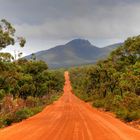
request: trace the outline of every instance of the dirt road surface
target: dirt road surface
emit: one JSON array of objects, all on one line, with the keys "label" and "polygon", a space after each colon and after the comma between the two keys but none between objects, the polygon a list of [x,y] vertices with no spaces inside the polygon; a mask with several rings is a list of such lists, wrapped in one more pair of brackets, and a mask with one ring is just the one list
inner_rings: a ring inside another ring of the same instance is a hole
[{"label": "dirt road surface", "polygon": [[0,130],[0,140],[140,140],[140,131],[128,126],[117,119],[103,112],[101,112],[93,108],[76,97],[71,91],[71,86],[68,72],[65,72],[65,80],[64,93],[62,97],[56,102],[51,105],[47,106],[42,112],[28,119],[23,121],[20,123],[15,124],[9,127]]}]

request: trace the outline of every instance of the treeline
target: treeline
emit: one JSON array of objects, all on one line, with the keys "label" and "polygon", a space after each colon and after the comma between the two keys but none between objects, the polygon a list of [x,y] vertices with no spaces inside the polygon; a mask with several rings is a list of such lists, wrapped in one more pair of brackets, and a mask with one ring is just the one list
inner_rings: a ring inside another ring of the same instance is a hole
[{"label": "treeline", "polygon": [[[49,70],[47,65],[46,63],[42,61],[38,61],[34,59],[29,60],[23,59],[22,58],[17,60],[9,53],[5,53],[1,52],[0,55],[0,127],[4,127],[9,125],[12,123],[20,121],[29,117],[41,111],[45,105],[52,103],[55,100],[61,95],[63,89],[64,81],[63,70]],[[6,48],[7,46],[12,45],[13,45],[18,42],[21,47],[23,47],[26,42],[24,38],[20,37],[16,38],[15,35],[15,30],[10,23],[5,20],[1,20],[0,23],[0,49]],[[22,53],[19,53],[18,56],[19,58]]]},{"label": "treeline", "polygon": [[33,61],[31,60],[29,61],[25,59],[20,59],[20,60],[13,62],[0,62],[0,127],[2,127],[6,125],[9,125],[14,122],[19,121],[35,114],[41,110],[43,106],[50,103],[62,93],[64,80],[63,75],[63,71],[52,71],[48,70],[48,67],[46,63],[42,61]]},{"label": "treeline", "polygon": [[81,67],[74,68],[70,70],[71,75],[70,73],[73,88],[76,95],[83,99],[83,100],[92,102],[93,106],[103,108],[107,111],[111,111],[115,113],[117,117],[118,117],[126,121],[130,121],[135,120],[140,118],[140,36],[135,36],[137,37],[128,38],[124,43],[124,44],[112,52],[108,58],[104,60],[96,62],[98,63],[96,64],[91,66]]}]

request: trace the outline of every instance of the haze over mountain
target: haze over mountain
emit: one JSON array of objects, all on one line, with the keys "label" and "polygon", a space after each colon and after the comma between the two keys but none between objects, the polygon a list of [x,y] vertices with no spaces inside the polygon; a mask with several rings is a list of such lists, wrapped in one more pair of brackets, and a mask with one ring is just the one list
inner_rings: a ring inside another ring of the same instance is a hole
[{"label": "haze over mountain", "polygon": [[[123,44],[121,43],[115,44],[102,48],[97,47],[91,44],[88,40],[80,39],[75,39],[69,42],[64,45],[60,45],[55,47],[48,50],[46,50],[35,53],[37,60],[42,60],[46,62],[49,66],[50,68],[54,68],[67,67],[80,65],[85,64],[95,63],[97,60],[105,57],[114,49],[119,46]],[[30,55],[25,58],[31,58],[31,55]]]}]

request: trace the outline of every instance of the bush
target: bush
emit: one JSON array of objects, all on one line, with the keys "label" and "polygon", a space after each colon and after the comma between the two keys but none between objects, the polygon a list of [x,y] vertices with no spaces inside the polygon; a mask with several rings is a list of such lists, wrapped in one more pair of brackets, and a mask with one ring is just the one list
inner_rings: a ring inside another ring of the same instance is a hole
[{"label": "bush", "polygon": [[[52,93],[52,95],[47,96],[44,98],[30,97],[29,96],[25,102],[24,100],[19,98],[15,100],[13,100],[9,97],[6,97],[3,101],[2,107],[8,108],[8,111],[10,107],[10,114],[7,110],[0,115],[0,128],[4,128],[3,127],[11,125],[13,123],[15,123],[21,121],[30,117],[40,112],[41,112],[44,107],[44,105],[49,104],[56,100],[62,95],[61,92],[57,92]],[[26,105],[25,103],[26,101]],[[12,109],[11,107],[12,105]]]},{"label": "bush", "polygon": [[42,111],[43,107],[41,106],[39,107],[29,108],[25,108],[18,110],[15,114],[15,118],[16,122],[18,122],[28,118]]},{"label": "bush", "polygon": [[129,122],[130,121],[136,120],[140,118],[140,112],[136,111],[131,111],[133,112],[128,112],[127,117],[124,119]]},{"label": "bush", "polygon": [[15,107],[12,96],[11,95],[7,95],[7,97],[6,95],[2,101],[2,106],[1,104],[2,112],[6,113],[13,112],[15,109]]},{"label": "bush", "polygon": [[29,107],[34,107],[39,105],[39,98],[30,96],[28,98],[27,96],[26,102],[26,106]]},{"label": "bush", "polygon": [[5,95],[5,91],[3,89],[1,90],[0,91],[0,100],[2,100],[3,99]]},{"label": "bush", "polygon": [[43,107],[35,107],[31,109],[31,110],[33,114],[34,115],[42,111]]},{"label": "bush", "polygon": [[12,124],[14,120],[12,118],[8,117],[9,118],[5,118],[3,121],[3,124],[6,126],[8,126]]},{"label": "bush", "polygon": [[56,92],[54,95],[54,93],[50,95],[49,94],[49,98],[48,96],[45,100],[44,98],[45,104],[47,104],[47,105],[52,103],[57,100],[58,100],[58,97],[59,99],[62,94],[62,92]]},{"label": "bush", "polygon": [[22,108],[26,107],[25,106],[25,102],[22,98],[18,98],[14,100],[16,103],[16,107],[17,109]]},{"label": "bush", "polygon": [[126,108],[120,108],[118,109],[117,109],[115,113],[116,115],[116,117],[123,119],[121,120],[126,120],[127,116],[128,113]]},{"label": "bush", "polygon": [[119,109],[115,112],[117,117],[122,119],[123,120],[127,121],[128,122],[139,119],[140,117],[140,111],[128,111],[128,109],[124,108],[120,108],[122,109]]},{"label": "bush", "polygon": [[103,107],[104,107],[104,101],[102,100],[96,100],[93,102],[93,106],[98,108]]},{"label": "bush", "polygon": [[13,113],[9,113],[0,117],[0,128],[2,128],[2,127],[11,125],[14,121],[14,114]]},{"label": "bush", "polygon": [[16,115],[15,119],[18,121],[20,121],[24,119],[26,119],[34,114],[33,113],[29,108],[24,108],[19,110],[14,114]]}]

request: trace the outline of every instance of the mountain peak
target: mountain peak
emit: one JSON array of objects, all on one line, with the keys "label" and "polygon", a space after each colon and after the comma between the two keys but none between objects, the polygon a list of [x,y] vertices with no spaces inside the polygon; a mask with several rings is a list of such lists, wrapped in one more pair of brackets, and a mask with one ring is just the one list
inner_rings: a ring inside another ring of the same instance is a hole
[{"label": "mountain peak", "polygon": [[[87,64],[95,63],[98,59],[105,58],[109,53],[110,52],[114,49],[114,46],[114,45],[109,46],[104,48],[99,48],[91,44],[88,40],[82,39],[74,39],[66,44],[57,46],[48,50],[43,51],[35,53],[37,60],[42,60],[46,62],[50,68],[54,68],[67,67],[76,66],[80,65]],[[30,56],[25,57],[28,59],[32,58],[31,57],[31,54]],[[115,46],[115,48],[116,48],[118,44]]]},{"label": "mountain peak", "polygon": [[71,46],[76,45],[91,45],[91,44],[88,40],[82,39],[75,39],[71,41],[66,44],[67,45],[73,45]]}]

